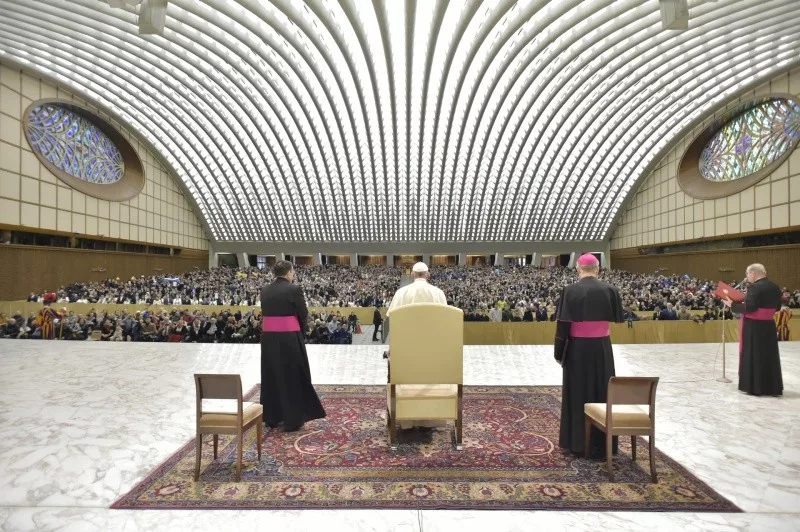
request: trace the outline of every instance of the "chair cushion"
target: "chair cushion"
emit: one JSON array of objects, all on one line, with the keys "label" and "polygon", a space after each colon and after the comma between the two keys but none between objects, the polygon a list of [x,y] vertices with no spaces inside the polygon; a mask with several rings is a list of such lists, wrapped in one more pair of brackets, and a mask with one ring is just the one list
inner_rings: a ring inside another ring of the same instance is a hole
[{"label": "chair cushion", "polygon": [[[396,419],[427,420],[458,419],[458,385],[396,385]],[[387,408],[389,405],[389,390],[387,386]]]},{"label": "chair cushion", "polygon": [[[200,427],[206,429],[214,427],[225,428],[237,428],[237,416],[235,406],[232,413],[227,409],[215,409],[226,411],[202,412],[199,423]],[[262,404],[249,402],[243,402],[243,425],[247,425],[255,419],[261,416],[263,412]]]},{"label": "chair cushion", "polygon": [[[651,427],[651,421],[649,415],[648,410],[638,405],[614,405],[612,412],[612,424],[614,429],[636,429],[649,430]],[[585,414],[602,426],[605,426],[607,403],[587,403],[584,408]]]},{"label": "chair cushion", "polygon": [[396,397],[406,399],[418,399],[422,400],[446,397],[457,397],[458,389],[457,385],[442,384],[436,385],[427,384],[419,385],[407,385],[396,385]]}]

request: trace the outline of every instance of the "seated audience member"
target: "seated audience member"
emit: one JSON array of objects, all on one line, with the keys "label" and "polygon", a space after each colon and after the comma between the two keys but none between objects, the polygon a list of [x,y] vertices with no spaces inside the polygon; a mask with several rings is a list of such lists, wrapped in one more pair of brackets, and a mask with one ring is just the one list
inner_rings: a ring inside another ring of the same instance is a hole
[{"label": "seated audience member", "polygon": [[194,319],[191,325],[188,329],[188,333],[185,339],[186,342],[195,343],[201,343],[205,334],[205,328],[201,324],[200,319]]},{"label": "seated audience member", "polygon": [[678,318],[677,314],[673,307],[672,303],[667,303],[664,307],[660,312],[658,316],[658,320],[677,320]]},{"label": "seated audience member", "polygon": [[[532,322],[535,320],[534,311],[530,308],[526,308],[524,313],[523,316],[522,321],[527,322]],[[465,321],[469,321],[466,319],[465,317]]]},{"label": "seated audience member", "polygon": [[352,335],[343,325],[335,331],[332,336],[332,343],[339,344],[352,344]]},{"label": "seated audience member", "polygon": [[110,319],[104,320],[101,329],[100,341],[110,341],[112,336],[114,332],[114,327]]},{"label": "seated audience member", "polygon": [[695,318],[692,314],[686,307],[682,306],[678,306],[677,315],[677,319],[680,320],[692,320]]},{"label": "seated audience member", "polygon": [[537,322],[544,322],[548,320],[548,313],[545,307],[538,304],[540,303],[534,303],[535,313],[535,317]]},{"label": "seated audience member", "polygon": [[151,317],[147,317],[142,328],[141,336],[142,340],[147,341],[155,341],[158,335],[158,329],[156,325],[152,321]]}]

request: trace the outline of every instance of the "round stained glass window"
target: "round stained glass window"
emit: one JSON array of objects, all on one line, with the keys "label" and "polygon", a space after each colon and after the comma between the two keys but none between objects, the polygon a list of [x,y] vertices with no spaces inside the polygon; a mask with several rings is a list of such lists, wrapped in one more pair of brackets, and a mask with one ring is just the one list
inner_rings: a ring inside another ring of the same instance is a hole
[{"label": "round stained glass window", "polygon": [[701,153],[698,167],[702,176],[711,181],[717,182],[730,181],[743,178],[759,171],[793,148],[800,138],[800,103],[777,97],[746,111],[723,126],[712,138]]},{"label": "round stained glass window", "polygon": [[29,111],[27,123],[27,134],[31,147],[57,168],[79,179],[96,184],[110,184],[119,181],[124,173],[124,162],[118,148],[98,127],[82,116],[64,107],[51,103],[33,106]]},{"label": "round stained glass window", "polygon": [[133,147],[114,127],[90,111],[72,103],[55,100],[41,100],[30,105],[24,116],[24,129],[26,137],[33,151],[44,165],[59,178],[74,188],[92,196],[117,201],[122,201],[137,196],[144,184],[143,167]]},{"label": "round stained glass window", "polygon": [[776,94],[744,102],[713,121],[693,139],[685,151],[678,166],[677,181],[682,190],[690,196],[699,199],[711,199],[724,197],[745,190],[776,171],[800,143],[800,100],[789,94]]}]

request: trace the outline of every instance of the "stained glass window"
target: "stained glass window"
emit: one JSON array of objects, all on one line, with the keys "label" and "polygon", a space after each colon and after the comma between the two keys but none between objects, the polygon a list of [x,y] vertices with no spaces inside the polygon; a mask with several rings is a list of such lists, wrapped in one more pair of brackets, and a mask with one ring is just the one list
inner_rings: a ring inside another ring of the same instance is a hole
[{"label": "stained glass window", "polygon": [[800,139],[800,104],[790,100],[779,98],[769,100],[746,111],[727,123],[713,136],[700,155],[699,166],[700,174],[708,180],[718,182],[740,179],[759,171],[793,148]]},{"label": "stained glass window", "polygon": [[125,172],[124,160],[119,150],[112,140],[87,118],[63,106],[51,102],[30,107],[27,123],[27,134],[31,147],[55,167],[76,178],[95,184],[110,184],[118,182],[123,176]]}]

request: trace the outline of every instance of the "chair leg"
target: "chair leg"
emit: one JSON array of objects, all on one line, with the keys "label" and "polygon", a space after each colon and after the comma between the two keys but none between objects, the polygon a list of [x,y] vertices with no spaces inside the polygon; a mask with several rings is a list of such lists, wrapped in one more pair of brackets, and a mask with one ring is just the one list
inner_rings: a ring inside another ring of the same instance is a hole
[{"label": "chair leg", "polygon": [[456,446],[456,450],[463,450],[463,419],[459,413],[459,417],[456,420],[455,426]]},{"label": "chair leg", "polygon": [[199,481],[200,468],[201,464],[202,440],[202,435],[198,433],[196,436],[196,456],[194,474],[194,480]]},{"label": "chair leg", "polygon": [[654,434],[651,433],[649,436],[649,449],[650,461],[651,479],[653,483],[657,483],[657,475],[655,465],[655,457]]},{"label": "chair leg", "polygon": [[392,450],[397,450],[397,428],[395,419],[391,419],[389,426],[389,438],[390,446]]},{"label": "chair leg", "polygon": [[614,481],[613,463],[612,456],[613,437],[609,430],[606,434],[606,451],[607,467],[609,475],[610,481]]},{"label": "chair leg", "polygon": [[387,415],[390,448],[392,450],[396,450],[398,446],[397,443],[397,425],[396,388],[394,384],[389,384],[389,403],[387,413]]},{"label": "chair leg", "polygon": [[213,437],[213,456],[215,460],[217,459],[218,451],[218,434],[214,434]]},{"label": "chair leg", "polygon": [[637,444],[636,437],[635,435],[631,435],[631,439],[632,459],[634,461],[636,461],[637,451]]},{"label": "chair leg", "polygon": [[590,454],[590,439],[592,424],[589,417],[585,415],[584,432],[584,458],[589,458]]},{"label": "chair leg", "polygon": [[261,419],[256,421],[257,443],[257,456],[259,461],[261,460],[262,444],[262,427],[263,423]]},{"label": "chair leg", "polygon": [[241,480],[241,474],[243,454],[243,434],[241,430],[237,436],[237,450],[236,469],[236,473],[235,478],[237,482]]}]

